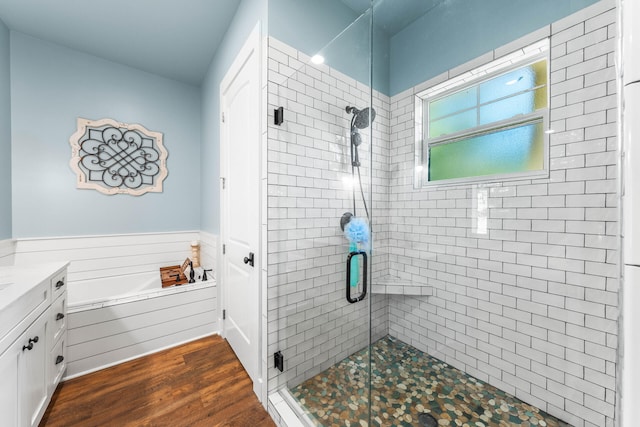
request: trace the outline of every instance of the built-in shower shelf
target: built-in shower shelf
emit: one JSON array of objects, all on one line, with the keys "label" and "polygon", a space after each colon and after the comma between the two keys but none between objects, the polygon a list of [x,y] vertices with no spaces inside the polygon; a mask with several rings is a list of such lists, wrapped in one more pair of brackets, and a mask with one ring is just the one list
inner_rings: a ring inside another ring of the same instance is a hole
[{"label": "built-in shower shelf", "polygon": [[371,286],[371,293],[376,294],[402,295],[419,296],[429,296],[433,295],[433,288],[428,285],[420,284],[394,277],[385,277],[380,279],[374,280]]}]

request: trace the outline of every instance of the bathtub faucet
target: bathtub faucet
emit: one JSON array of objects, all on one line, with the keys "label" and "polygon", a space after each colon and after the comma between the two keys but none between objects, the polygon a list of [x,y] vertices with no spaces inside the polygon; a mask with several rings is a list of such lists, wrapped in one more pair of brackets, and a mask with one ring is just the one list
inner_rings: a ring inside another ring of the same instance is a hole
[{"label": "bathtub faucet", "polygon": [[190,278],[188,283],[194,283],[195,281],[195,277],[194,279],[195,274],[192,260],[190,263]]}]

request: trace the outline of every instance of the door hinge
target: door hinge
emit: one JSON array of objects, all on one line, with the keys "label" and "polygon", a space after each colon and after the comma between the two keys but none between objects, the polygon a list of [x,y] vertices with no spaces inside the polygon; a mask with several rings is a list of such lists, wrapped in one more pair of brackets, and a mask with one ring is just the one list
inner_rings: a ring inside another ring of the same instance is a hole
[{"label": "door hinge", "polygon": [[274,124],[279,126],[283,123],[284,119],[284,109],[282,106],[274,110]]},{"label": "door hinge", "polygon": [[276,368],[281,372],[283,372],[284,366],[284,358],[281,352],[282,351],[278,351],[274,353],[274,368]]},{"label": "door hinge", "polygon": [[222,252],[224,256],[225,253],[226,255],[226,244],[223,244]]},{"label": "door hinge", "polygon": [[223,111],[222,116],[222,123],[225,123],[225,114]]},{"label": "door hinge", "polygon": [[219,179],[221,179],[222,187],[223,191],[226,187],[226,178],[222,177]]},{"label": "door hinge", "polygon": [[222,313],[222,318],[223,320],[226,319],[226,310],[223,310]]}]

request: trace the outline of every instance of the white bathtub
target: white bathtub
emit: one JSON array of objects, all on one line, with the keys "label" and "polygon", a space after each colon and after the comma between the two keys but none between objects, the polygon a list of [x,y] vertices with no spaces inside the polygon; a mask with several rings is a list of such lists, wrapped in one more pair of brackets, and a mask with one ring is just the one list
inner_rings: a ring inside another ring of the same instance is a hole
[{"label": "white bathtub", "polygon": [[66,379],[75,377],[218,332],[217,319],[216,282],[212,280],[162,289],[159,273],[140,274],[68,283],[68,365]]},{"label": "white bathtub", "polygon": [[70,312],[103,306],[117,304],[125,302],[141,300],[168,294],[186,292],[196,289],[209,286],[215,286],[215,280],[162,288],[159,273],[144,273],[132,275],[103,278],[99,279],[69,283],[68,292],[68,311]]}]

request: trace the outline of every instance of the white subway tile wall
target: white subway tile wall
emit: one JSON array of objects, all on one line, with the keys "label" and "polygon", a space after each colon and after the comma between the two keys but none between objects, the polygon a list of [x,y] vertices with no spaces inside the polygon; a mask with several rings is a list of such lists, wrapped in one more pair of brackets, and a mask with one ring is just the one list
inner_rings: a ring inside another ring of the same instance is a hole
[{"label": "white subway tile wall", "polygon": [[[340,219],[344,212],[354,212],[352,189],[355,185],[356,214],[360,217],[366,217],[357,175],[352,181],[350,158],[350,115],[345,110],[346,106],[367,107],[373,101],[376,117],[371,128],[360,130],[363,142],[359,147],[363,188],[369,211],[375,213],[372,222],[376,240],[372,267],[374,277],[369,279],[369,284],[388,270],[388,258],[382,249],[388,236],[389,138],[389,98],[371,90],[365,85],[325,65],[311,65],[307,56],[273,38],[269,38],[268,102],[269,120],[267,155],[267,210],[268,355],[280,350],[285,358],[285,374],[269,366],[269,390],[295,385],[322,371],[369,344],[369,309],[374,319],[372,337],[379,338],[388,333],[388,295],[377,295],[355,304],[349,304],[345,299],[346,261],[349,245],[340,228]],[[284,124],[273,125],[273,109],[284,106]],[[373,151],[368,140],[373,131]]]},{"label": "white subway tile wall", "polygon": [[[617,224],[616,84],[614,62],[616,24],[615,2],[604,0],[482,57],[488,62],[551,34],[550,174],[549,178],[476,185],[414,189],[414,95],[483,63],[476,60],[390,98],[373,91],[372,99],[378,115],[373,125],[373,151],[369,150],[367,137],[360,149],[363,160],[362,176],[366,196],[373,185],[373,287],[377,281],[385,291],[394,279],[412,294],[399,296],[394,291],[372,295],[373,340],[388,333],[518,397],[578,427],[613,426],[618,313]],[[268,111],[284,105],[285,121],[281,127],[270,123],[268,133],[268,355],[280,349],[285,356],[285,374],[269,368],[269,390],[298,384],[368,344],[368,304],[349,305],[344,299],[346,242],[338,227],[341,213],[352,210],[351,192],[345,187],[350,176],[347,105],[369,106],[370,88],[324,65],[307,66],[309,58],[277,40],[269,38]],[[488,202],[487,233],[478,233],[478,192],[486,192]],[[369,182],[369,161],[373,166],[373,183]],[[357,194],[359,216],[364,210]]]},{"label": "white subway tile wall", "polygon": [[[615,66],[613,60],[615,48],[615,4],[604,0],[537,33],[551,33],[551,97],[550,178],[544,179],[416,190],[413,186],[414,94],[444,80],[441,76],[391,98],[390,206],[389,275],[419,283],[425,280],[433,287],[433,297],[389,296],[389,333],[576,426],[613,426],[618,305],[616,172],[617,168]],[[473,221],[475,192],[486,187],[489,193],[488,234],[477,234]],[[526,37],[509,45],[513,51],[536,40]]]}]

